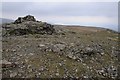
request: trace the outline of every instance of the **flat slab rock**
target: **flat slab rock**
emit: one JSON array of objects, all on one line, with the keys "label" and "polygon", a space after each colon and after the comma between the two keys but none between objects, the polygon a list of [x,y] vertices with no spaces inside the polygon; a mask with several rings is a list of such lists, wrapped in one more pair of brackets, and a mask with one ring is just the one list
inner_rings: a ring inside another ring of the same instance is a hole
[{"label": "flat slab rock", "polygon": [[12,68],[16,67],[16,64],[8,61],[6,60],[1,60],[0,63],[1,66],[2,64],[2,68],[9,68],[14,67]]}]

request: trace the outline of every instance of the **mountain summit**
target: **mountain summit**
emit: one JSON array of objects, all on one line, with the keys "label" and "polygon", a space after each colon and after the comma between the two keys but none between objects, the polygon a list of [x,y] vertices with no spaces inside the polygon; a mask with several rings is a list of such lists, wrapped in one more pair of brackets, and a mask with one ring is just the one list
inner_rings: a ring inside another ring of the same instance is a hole
[{"label": "mountain summit", "polygon": [[3,35],[18,35],[16,36],[20,35],[33,34],[50,34],[50,35],[54,33],[55,31],[54,26],[48,23],[40,21],[35,21],[37,20],[33,17],[35,16],[28,15],[24,17],[17,17],[19,18],[12,23],[6,24],[4,24],[2,25],[3,29],[3,33],[4,31]]}]

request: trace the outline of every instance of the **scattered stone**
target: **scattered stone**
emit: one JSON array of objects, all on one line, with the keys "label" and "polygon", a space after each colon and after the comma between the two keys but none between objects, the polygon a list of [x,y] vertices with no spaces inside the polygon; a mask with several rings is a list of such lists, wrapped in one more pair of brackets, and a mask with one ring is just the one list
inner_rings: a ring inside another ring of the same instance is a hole
[{"label": "scattered stone", "polygon": [[53,49],[52,47],[53,52],[58,52],[59,53],[63,50],[64,50],[66,46],[63,44],[57,44],[53,45]]},{"label": "scattered stone", "polygon": [[46,45],[42,44],[37,45],[40,47],[44,47]]},{"label": "scattered stone", "polygon": [[75,69],[75,72],[78,72],[78,69]]},{"label": "scattered stone", "polygon": [[29,55],[33,56],[35,54],[33,53],[29,53]]},{"label": "scattered stone", "polygon": [[16,76],[17,76],[17,72],[12,72],[11,74],[10,72],[10,77],[13,78]]},{"label": "scattered stone", "polygon": [[104,55],[104,52],[102,52],[101,55]]},{"label": "scattered stone", "polygon": [[104,76],[104,77],[115,78],[118,76],[117,70],[118,69],[113,66],[110,66],[106,68],[102,68],[101,70],[98,70],[98,74]]},{"label": "scattered stone", "polygon": [[73,55],[70,53],[66,56],[69,58],[73,59]]},{"label": "scattered stone", "polygon": [[57,76],[59,76],[59,73],[54,74]]},{"label": "scattered stone", "polygon": [[8,60],[1,60],[0,62],[3,62],[1,63],[0,64],[2,64],[2,68],[15,68],[16,66],[17,65],[11,62],[6,61]]},{"label": "scattered stone", "polygon": [[16,49],[11,50],[14,52],[16,52]]},{"label": "scattered stone", "polygon": [[86,47],[85,50],[84,54],[90,56],[93,54],[94,54],[94,52],[92,48],[88,47]]}]

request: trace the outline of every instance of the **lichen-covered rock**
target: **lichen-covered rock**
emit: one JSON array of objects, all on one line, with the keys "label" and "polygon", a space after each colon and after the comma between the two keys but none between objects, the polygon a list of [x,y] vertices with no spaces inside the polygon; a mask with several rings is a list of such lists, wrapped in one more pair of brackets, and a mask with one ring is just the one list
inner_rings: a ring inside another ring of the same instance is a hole
[{"label": "lichen-covered rock", "polygon": [[55,33],[55,31],[54,26],[45,22],[37,21],[36,20],[34,17],[34,16],[29,15],[22,18],[20,16],[14,23],[4,24],[2,25],[3,31],[3,35],[7,36],[6,35],[8,36],[9,35],[18,35],[16,36],[31,34],[47,34],[51,35],[51,34]]}]

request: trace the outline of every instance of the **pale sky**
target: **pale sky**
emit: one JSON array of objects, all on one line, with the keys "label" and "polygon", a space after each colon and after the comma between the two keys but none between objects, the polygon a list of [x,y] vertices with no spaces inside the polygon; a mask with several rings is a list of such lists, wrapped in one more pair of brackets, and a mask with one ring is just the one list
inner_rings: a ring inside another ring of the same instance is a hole
[{"label": "pale sky", "polygon": [[[14,19],[14,21],[17,17],[22,16],[20,17],[30,14],[36,17],[38,21],[39,20],[44,21],[54,24],[61,24],[76,25],[93,26],[109,28],[115,30],[119,29],[118,28],[118,4],[117,0],[115,1],[117,2],[113,2],[113,0],[109,0],[110,2],[96,2],[99,0],[85,0],[87,2],[56,2],[48,2],[45,0],[42,2],[15,2],[12,0],[13,2],[7,2],[7,0],[3,0],[2,5],[2,17],[5,18]],[[107,0],[103,0],[106,1],[108,1]],[[22,1],[24,0],[20,0]],[[71,1],[73,0],[69,0]],[[44,2],[45,1],[47,2]]]},{"label": "pale sky", "polygon": [[119,2],[119,0],[2,0],[2,2]]}]

